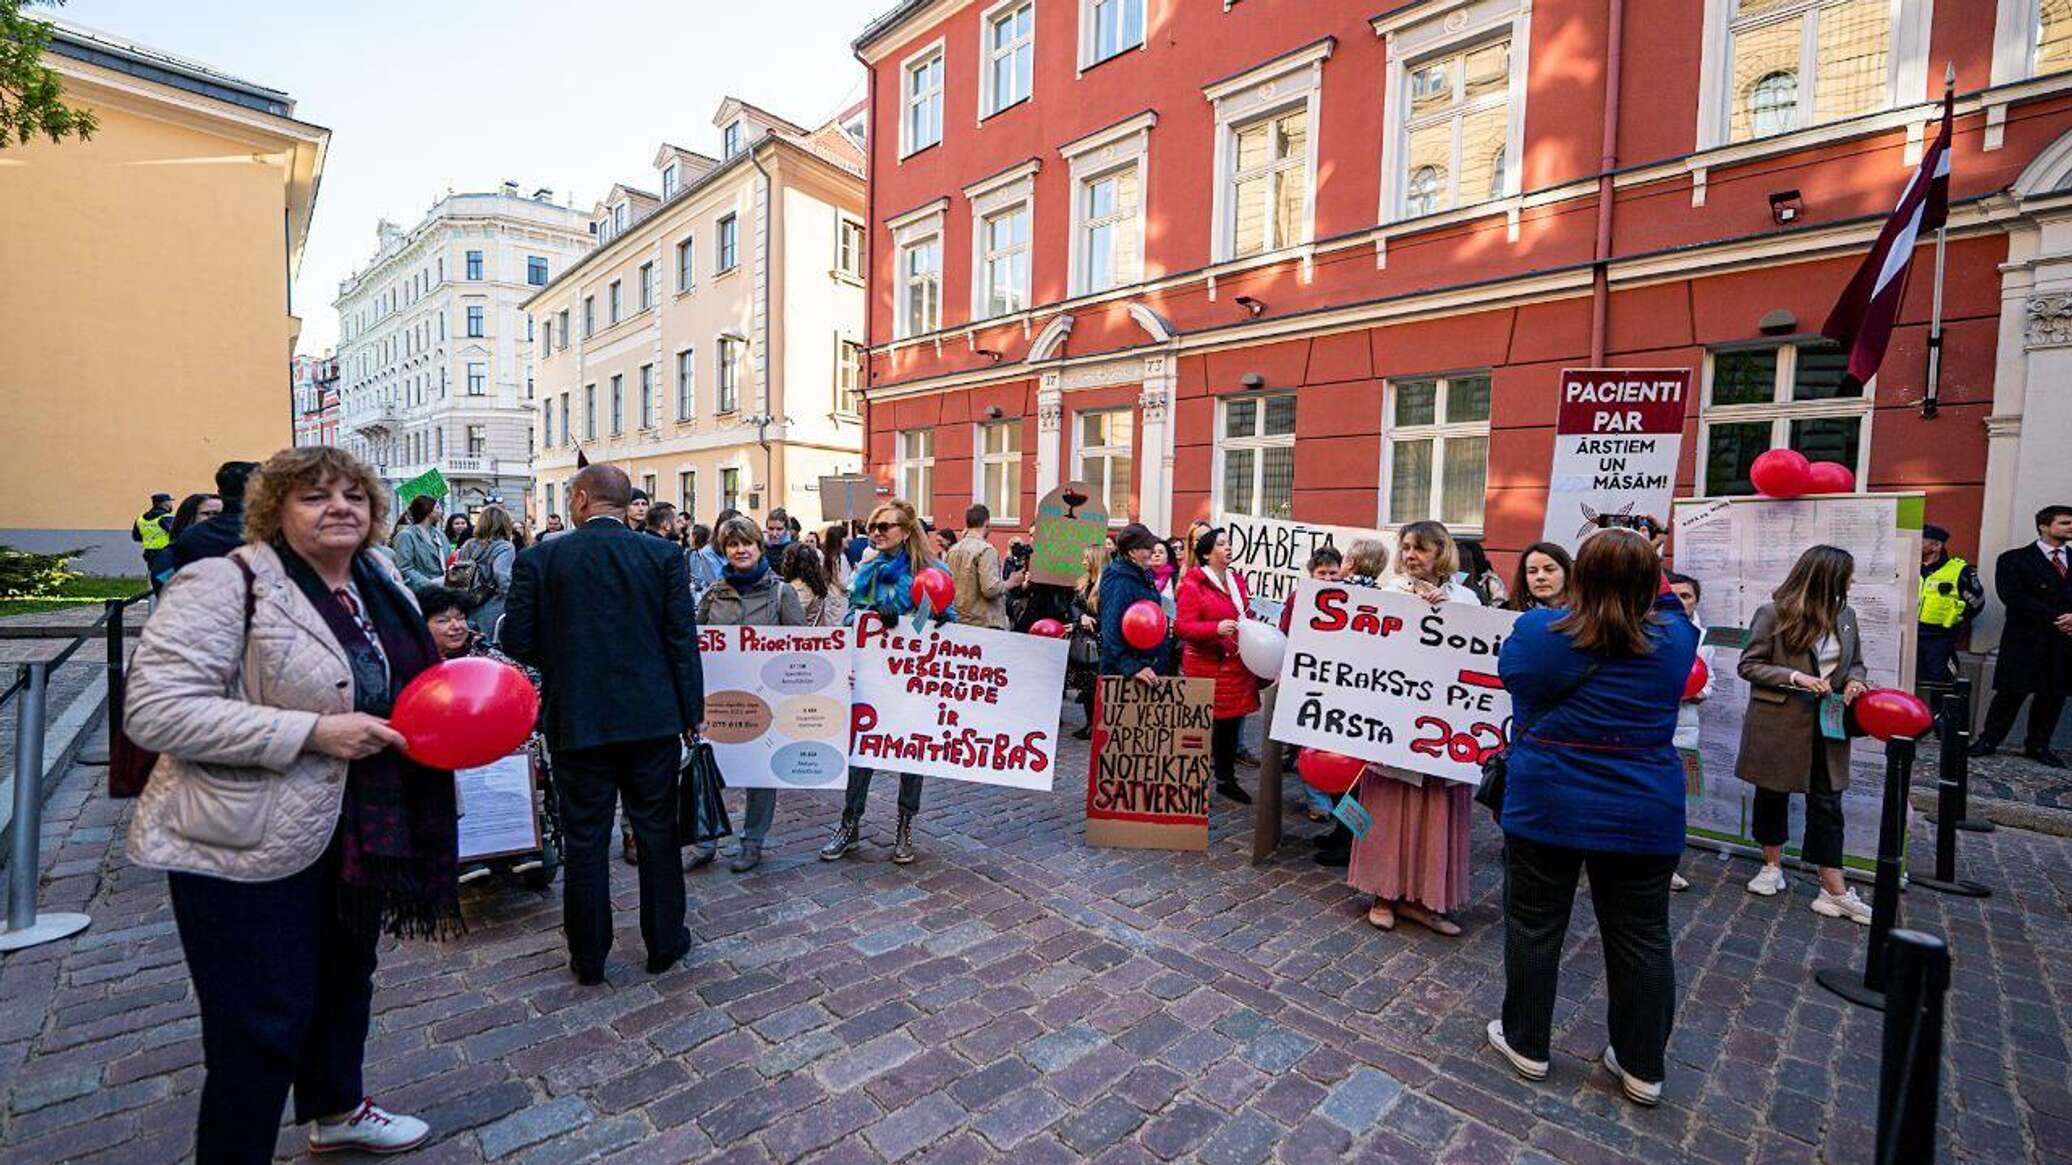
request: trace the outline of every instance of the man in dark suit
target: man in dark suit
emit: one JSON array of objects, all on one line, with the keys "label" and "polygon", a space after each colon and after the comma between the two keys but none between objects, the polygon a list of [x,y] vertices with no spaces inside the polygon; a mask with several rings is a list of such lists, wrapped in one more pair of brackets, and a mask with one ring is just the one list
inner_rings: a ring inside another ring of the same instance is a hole
[{"label": "man in dark suit", "polygon": [[244,543],[245,493],[248,478],[259,468],[258,463],[249,461],[227,461],[219,466],[214,476],[217,493],[224,505],[220,513],[190,527],[172,544],[170,562],[175,572],[192,562],[223,556]]},{"label": "man in dark suit", "polygon": [[2036,542],[2003,552],[1997,559],[1994,591],[2007,610],[1992,699],[1972,756],[1991,755],[2010,731],[2025,699],[2032,697],[2024,749],[2026,756],[2054,769],[2067,766],[2050,747],[2072,680],[2072,545],[2072,506],[2050,505],[2037,512],[2035,521],[2039,537]]},{"label": "man in dark suit", "polygon": [[501,648],[542,672],[542,721],[561,798],[566,849],[564,910],[573,973],[582,984],[600,984],[612,939],[608,851],[616,795],[621,796],[639,848],[640,923],[652,974],[675,965],[690,949],[675,794],[680,750],[703,720],[702,680],[693,607],[681,553],[670,541],[638,535],[625,522],[634,491],[624,471],[601,463],[581,470],[568,484],[568,502],[575,529],[523,551],[513,564]]}]

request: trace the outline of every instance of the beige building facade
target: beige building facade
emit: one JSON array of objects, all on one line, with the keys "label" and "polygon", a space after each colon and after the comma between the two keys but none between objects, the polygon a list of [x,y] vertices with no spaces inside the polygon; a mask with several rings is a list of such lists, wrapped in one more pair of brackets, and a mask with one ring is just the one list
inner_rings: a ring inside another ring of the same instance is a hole
[{"label": "beige building facade", "polygon": [[220,461],[263,458],[293,442],[290,362],[301,325],[290,297],[324,163],[330,131],[297,119],[289,95],[141,45],[59,23],[43,61],[60,75],[66,102],[93,110],[101,125],[90,142],[37,140],[0,151],[0,274],[0,425],[12,452],[0,462],[0,543],[33,550],[89,549],[77,565],[96,574],[142,575],[144,566],[128,531],[154,492],[206,492]]},{"label": "beige building facade", "polygon": [[594,250],[525,304],[533,323],[536,402],[535,514],[565,513],[567,480],[576,472],[577,453],[622,467],[654,500],[674,503],[707,525],[725,507],[763,515],[779,505],[808,526],[823,519],[816,479],[862,469],[862,428],[858,400],[864,326],[864,187],[862,150],[838,121],[810,130],[731,98],[713,119],[722,143],[717,158],[665,143],[654,158],[658,193],[617,186],[596,206]]}]

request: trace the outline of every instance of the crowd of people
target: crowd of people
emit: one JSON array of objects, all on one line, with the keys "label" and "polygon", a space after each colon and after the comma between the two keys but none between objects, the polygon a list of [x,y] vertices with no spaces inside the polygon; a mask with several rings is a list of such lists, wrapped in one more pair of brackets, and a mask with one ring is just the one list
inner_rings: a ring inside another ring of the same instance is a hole
[{"label": "crowd of people", "polygon": [[[449,516],[436,498],[414,497],[391,529],[387,488],[371,468],[335,448],[305,448],[221,466],[213,494],[157,495],[135,529],[162,596],[131,666],[126,731],[159,757],[129,828],[131,860],[163,871],[202,1016],[205,1069],[196,1155],[209,1162],[270,1160],[278,1114],[290,1091],[314,1149],[402,1150],[428,1135],[424,1121],[383,1109],[365,1095],[361,1071],[379,936],[442,937],[460,928],[454,780],[409,759],[387,717],[404,684],[441,660],[489,652],[522,665],[537,684],[564,845],[564,925],[572,975],[582,985],[602,984],[614,934],[608,880],[613,822],[623,810],[621,855],[638,866],[639,922],[649,973],[666,973],[690,952],[686,875],[717,860],[716,844],[682,844],[677,770],[705,724],[698,625],[843,626],[868,610],[893,623],[916,618],[921,571],[949,572],[955,598],[931,618],[1014,632],[1054,619],[1069,629],[1067,686],[1090,720],[1097,677],[1202,679],[1213,689],[1213,790],[1236,805],[1252,801],[1238,775],[1264,683],[1242,660],[1239,629],[1261,614],[1233,562],[1229,531],[1201,522],[1172,540],[1133,522],[1086,551],[1076,586],[1031,581],[1027,541],[996,545],[987,508],[971,506],[958,530],[933,529],[902,499],[814,533],[784,513],[720,513],[710,527],[641,493],[618,467],[591,464],[568,482],[569,522],[551,514],[536,539],[500,505]],[[1504,781],[1492,804],[1503,834],[1506,998],[1486,1038],[1522,1077],[1544,1079],[1569,907],[1584,871],[1604,939],[1610,1041],[1602,1062],[1636,1104],[1658,1101],[1676,998],[1668,920],[1706,685],[1685,691],[1700,641],[1700,582],[1666,569],[1659,537],[1617,527],[1592,534],[1575,554],[1551,542],[1525,548],[1507,585],[1478,544],[1429,521],[1313,554],[1308,574],[1442,604],[1500,605],[1520,613],[1498,662],[1514,710]],[[1753,618],[1737,670],[1749,693],[1736,776],[1752,785],[1753,835],[1764,853],[1749,893],[1779,894],[1792,795],[1804,800],[1803,860],[1818,870],[1815,913],[1866,924],[1870,911],[1841,878],[1848,745],[1829,723],[1866,689],[1848,552],[1814,545]],[[1368,898],[1367,921],[1385,931],[1403,920],[1451,937],[1470,898],[1470,786],[1369,764],[1349,794],[1372,824],[1355,837],[1314,789],[1298,804],[1321,823],[1316,855]],[[2002,556],[1996,587],[2009,608],[2009,637],[1980,749],[1993,750],[2031,699],[2028,754],[2044,762],[2072,668],[2072,506],[2037,514],[2038,541]],[[1961,628],[1985,601],[1975,575],[1929,526],[1921,566],[1923,627]],[[854,765],[821,860],[857,852],[873,770]],[[777,792],[752,789],[728,869],[746,875],[764,860]],[[891,862],[915,862],[923,778],[899,773]],[[1166,611],[1167,636],[1148,646],[1125,630],[1129,611],[1147,601]]]}]

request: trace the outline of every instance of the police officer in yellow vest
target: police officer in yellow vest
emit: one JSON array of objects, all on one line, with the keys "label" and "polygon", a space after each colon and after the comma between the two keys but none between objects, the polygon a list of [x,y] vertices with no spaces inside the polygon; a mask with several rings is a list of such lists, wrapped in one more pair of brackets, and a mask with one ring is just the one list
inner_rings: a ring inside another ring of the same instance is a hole
[{"label": "police officer in yellow vest", "polygon": [[171,494],[160,492],[152,495],[150,507],[135,520],[131,533],[132,540],[141,544],[148,578],[154,573],[151,568],[156,556],[171,543],[170,528],[173,515]]},{"label": "police officer in yellow vest", "polygon": [[1917,686],[1933,706],[1954,678],[1957,643],[1962,631],[1984,610],[1985,596],[1976,570],[1963,559],[1948,553],[1949,531],[1933,524],[1923,526],[1917,647]]}]

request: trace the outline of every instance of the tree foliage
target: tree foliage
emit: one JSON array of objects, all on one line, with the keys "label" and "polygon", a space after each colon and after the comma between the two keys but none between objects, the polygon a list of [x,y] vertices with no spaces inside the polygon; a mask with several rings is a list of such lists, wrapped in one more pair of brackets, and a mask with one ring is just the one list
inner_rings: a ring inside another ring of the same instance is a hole
[{"label": "tree foliage", "polygon": [[53,595],[64,583],[79,576],[69,569],[70,561],[84,553],[83,548],[52,553],[35,553],[0,544],[0,598],[32,598]]},{"label": "tree foliage", "polygon": [[56,144],[71,135],[82,140],[90,138],[98,124],[92,111],[64,105],[59,75],[41,63],[51,35],[51,24],[22,14],[24,3],[62,4],[65,0],[0,0],[0,149],[27,143],[40,134]]}]

